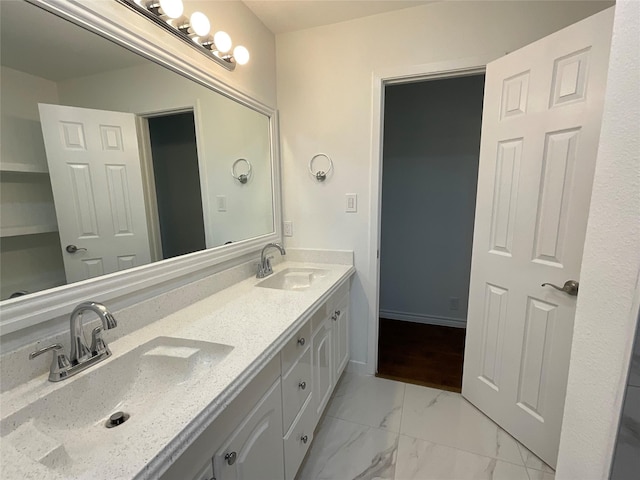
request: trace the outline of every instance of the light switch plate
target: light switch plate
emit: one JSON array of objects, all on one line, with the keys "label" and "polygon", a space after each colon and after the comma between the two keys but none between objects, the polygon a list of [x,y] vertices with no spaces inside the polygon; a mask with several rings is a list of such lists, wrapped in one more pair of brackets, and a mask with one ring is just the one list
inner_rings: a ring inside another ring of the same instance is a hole
[{"label": "light switch plate", "polygon": [[349,193],[345,195],[346,201],[346,206],[345,211],[348,213],[353,213],[357,212],[357,194],[353,193]]},{"label": "light switch plate", "polygon": [[227,197],[224,195],[220,195],[216,196],[217,209],[219,212],[223,212],[227,211]]},{"label": "light switch plate", "polygon": [[293,235],[293,225],[292,221],[284,221],[283,224],[283,232],[284,236],[288,237],[292,237]]}]

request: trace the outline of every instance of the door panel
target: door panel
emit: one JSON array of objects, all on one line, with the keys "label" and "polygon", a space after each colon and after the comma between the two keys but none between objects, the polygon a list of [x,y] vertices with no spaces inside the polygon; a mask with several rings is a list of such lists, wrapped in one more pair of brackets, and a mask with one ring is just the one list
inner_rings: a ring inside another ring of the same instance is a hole
[{"label": "door panel", "polygon": [[565,397],[576,298],[540,284],[547,282],[562,286],[567,279],[579,280],[580,269],[603,104],[613,12],[609,9],[549,36],[495,61],[487,66],[473,250],[463,383],[463,395],[550,465],[555,466]]}]

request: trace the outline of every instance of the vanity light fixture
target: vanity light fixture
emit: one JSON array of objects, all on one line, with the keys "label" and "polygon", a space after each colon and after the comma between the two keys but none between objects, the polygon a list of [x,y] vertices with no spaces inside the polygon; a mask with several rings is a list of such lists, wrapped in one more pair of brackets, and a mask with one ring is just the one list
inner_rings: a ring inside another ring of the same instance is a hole
[{"label": "vanity light fixture", "polygon": [[237,64],[244,65],[248,62],[250,57],[249,52],[244,46],[237,45],[231,53],[232,43],[230,36],[225,31],[219,31],[210,36],[211,28],[210,21],[203,12],[193,12],[190,16],[185,15],[183,1],[179,0],[116,0],[120,3],[130,8],[178,37],[226,69],[233,71]]}]

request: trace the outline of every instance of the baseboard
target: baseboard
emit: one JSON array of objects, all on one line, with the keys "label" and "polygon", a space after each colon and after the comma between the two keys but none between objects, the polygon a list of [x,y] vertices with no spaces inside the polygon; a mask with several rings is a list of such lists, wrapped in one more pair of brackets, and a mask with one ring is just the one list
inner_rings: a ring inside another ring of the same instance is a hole
[{"label": "baseboard", "polygon": [[345,368],[347,372],[356,374],[360,375],[364,375],[369,374],[368,369],[367,363],[358,361],[350,360]]},{"label": "baseboard", "polygon": [[417,323],[462,328],[466,328],[466,320],[457,318],[410,313],[386,310],[379,310],[379,316],[386,319],[406,321]]}]

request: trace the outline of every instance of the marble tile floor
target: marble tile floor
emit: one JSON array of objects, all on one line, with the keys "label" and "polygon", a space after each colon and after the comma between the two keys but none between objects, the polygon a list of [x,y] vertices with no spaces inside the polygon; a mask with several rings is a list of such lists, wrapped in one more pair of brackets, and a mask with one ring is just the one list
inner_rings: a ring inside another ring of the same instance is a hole
[{"label": "marble tile floor", "polygon": [[510,480],[554,480],[553,470],[458,394],[369,376],[356,375],[346,372],[340,381],[317,429],[313,443],[297,476],[297,480],[453,480],[479,479]]}]

